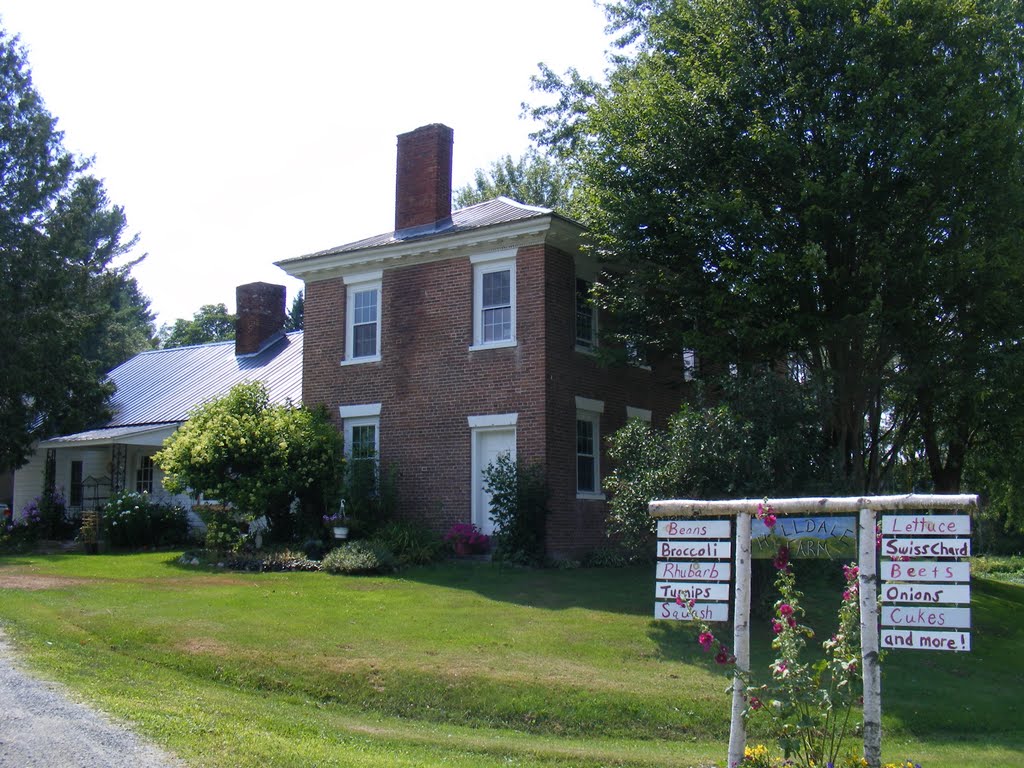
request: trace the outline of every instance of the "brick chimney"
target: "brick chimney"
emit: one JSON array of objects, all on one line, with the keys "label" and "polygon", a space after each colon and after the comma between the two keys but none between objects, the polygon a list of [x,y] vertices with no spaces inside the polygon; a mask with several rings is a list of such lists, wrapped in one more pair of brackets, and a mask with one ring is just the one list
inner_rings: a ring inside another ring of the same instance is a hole
[{"label": "brick chimney", "polygon": [[430,124],[398,136],[396,190],[395,232],[398,237],[422,234],[447,228],[450,224],[451,214],[453,130],[443,124]]},{"label": "brick chimney", "polygon": [[237,286],[236,294],[237,318],[236,322],[235,351],[236,356],[250,355],[260,351],[268,342],[282,331],[286,321],[286,291],[284,286],[259,282]]}]

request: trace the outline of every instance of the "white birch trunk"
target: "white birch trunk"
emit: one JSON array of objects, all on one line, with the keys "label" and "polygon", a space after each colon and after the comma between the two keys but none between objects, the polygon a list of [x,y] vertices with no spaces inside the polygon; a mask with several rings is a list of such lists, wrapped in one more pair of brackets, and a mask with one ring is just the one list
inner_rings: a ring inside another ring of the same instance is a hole
[{"label": "white birch trunk", "polygon": [[861,642],[864,703],[863,708],[863,730],[864,756],[869,768],[881,768],[881,684],[880,680],[878,612],[878,589],[876,545],[876,516],[873,510],[863,508],[860,512],[859,552],[859,597],[861,620]]},{"label": "white birch trunk", "polygon": [[745,720],[742,715],[745,708],[745,684],[741,674],[748,675],[750,668],[750,654],[749,631],[751,569],[751,513],[742,511],[736,518],[735,590],[734,605],[734,629],[733,652],[736,658],[736,671],[733,682],[731,722],[728,763],[730,767],[743,761],[746,742]]}]

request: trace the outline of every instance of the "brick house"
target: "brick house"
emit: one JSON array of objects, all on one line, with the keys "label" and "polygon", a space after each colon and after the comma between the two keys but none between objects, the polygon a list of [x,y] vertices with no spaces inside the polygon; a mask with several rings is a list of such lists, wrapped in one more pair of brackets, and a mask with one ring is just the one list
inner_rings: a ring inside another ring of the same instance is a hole
[{"label": "brick house", "polygon": [[595,354],[600,318],[586,299],[599,268],[579,250],[583,227],[555,212],[501,198],[452,212],[452,129],[435,123],[398,136],[395,231],[278,263],[287,273],[305,281],[304,404],[325,404],[343,431],[348,452],[378,455],[382,464],[397,470],[399,516],[423,520],[442,533],[453,524],[472,521],[487,533],[493,529],[480,471],[502,451],[510,451],[521,464],[543,463],[551,495],[546,546],[553,556],[575,556],[604,543],[606,503],[600,483],[609,466],[601,440],[634,416],[662,423],[679,404],[684,380],[678,359],[654,366],[603,366]]}]

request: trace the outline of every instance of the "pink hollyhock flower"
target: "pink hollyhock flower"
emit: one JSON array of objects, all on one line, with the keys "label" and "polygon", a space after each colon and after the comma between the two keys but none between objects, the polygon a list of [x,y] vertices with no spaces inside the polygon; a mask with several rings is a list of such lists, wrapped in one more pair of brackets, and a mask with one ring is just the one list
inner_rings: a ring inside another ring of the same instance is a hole
[{"label": "pink hollyhock flower", "polygon": [[772,627],[774,634],[780,634],[783,630],[783,626],[778,620],[772,620]]},{"label": "pink hollyhock flower", "polygon": [[791,628],[795,628],[797,623],[796,622],[795,618],[791,616],[787,618],[787,622],[788,624]]},{"label": "pink hollyhock flower", "polygon": [[782,616],[786,617],[791,616],[794,612],[793,607],[787,603],[783,603],[779,608],[779,612]]},{"label": "pink hollyhock flower", "polygon": [[683,598],[681,594],[677,594],[675,601],[676,604],[681,607],[684,606],[684,602]]},{"label": "pink hollyhock flower", "polygon": [[763,704],[759,698],[755,696],[751,696],[749,700],[749,705],[751,710],[758,710],[762,708]]},{"label": "pink hollyhock flower", "polygon": [[763,521],[766,527],[770,529],[776,525],[777,519],[776,515],[772,514],[767,514]]},{"label": "pink hollyhock flower", "polygon": [[728,649],[723,646],[716,655],[715,658],[716,663],[721,664],[727,664],[735,662],[735,657],[728,652]]},{"label": "pink hollyhock flower", "polygon": [[785,546],[781,546],[779,549],[777,554],[773,561],[773,566],[778,570],[784,570],[788,568],[789,562],[789,548]]},{"label": "pink hollyhock flower", "polygon": [[715,638],[710,632],[702,632],[698,637],[698,642],[705,651],[710,651]]}]

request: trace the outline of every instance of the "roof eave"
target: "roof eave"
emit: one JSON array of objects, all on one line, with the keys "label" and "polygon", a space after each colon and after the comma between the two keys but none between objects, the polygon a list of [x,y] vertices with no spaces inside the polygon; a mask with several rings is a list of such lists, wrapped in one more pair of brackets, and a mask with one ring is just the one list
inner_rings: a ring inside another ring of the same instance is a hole
[{"label": "roof eave", "polygon": [[408,241],[368,247],[348,251],[330,252],[279,261],[275,264],[291,276],[309,282],[333,278],[370,266],[382,267],[427,261],[458,256],[462,252],[490,248],[516,247],[544,242],[549,239],[561,248],[571,248],[578,244],[583,228],[575,222],[553,213],[522,220],[479,227],[454,233],[449,232]]}]

